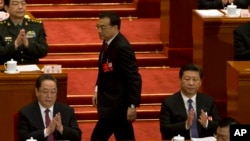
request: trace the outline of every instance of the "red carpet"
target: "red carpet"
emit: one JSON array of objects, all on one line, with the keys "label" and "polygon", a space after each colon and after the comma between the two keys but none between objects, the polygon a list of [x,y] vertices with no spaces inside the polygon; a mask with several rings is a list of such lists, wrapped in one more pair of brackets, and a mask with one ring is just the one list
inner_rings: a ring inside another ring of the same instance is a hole
[{"label": "red carpet", "polygon": [[[137,141],[161,141],[161,137],[160,130],[159,121],[157,120],[153,120],[155,121],[137,121],[133,123],[135,135]],[[82,137],[82,141],[89,141],[90,139],[91,134],[95,125],[95,122],[83,122],[79,123],[80,128],[81,128],[83,133]],[[112,136],[109,141],[115,141],[114,137]]]},{"label": "red carpet", "polygon": [[[178,74],[179,68],[167,68],[163,69],[161,68],[153,69],[155,68],[150,69],[140,68],[139,71],[142,77],[142,93],[145,94],[169,93],[178,91],[179,89]],[[97,75],[97,70],[95,69],[67,69],[65,70],[68,74],[68,95],[92,95],[94,91],[95,84]]]},{"label": "red carpet", "polygon": [[[92,19],[84,20],[85,19],[77,20],[60,20],[56,19],[58,20],[44,20],[45,29],[47,34],[47,40],[49,44],[73,44],[96,43],[101,43],[101,40],[99,38],[96,28],[95,28],[97,20],[90,20]],[[158,18],[149,18],[145,19],[134,19],[131,21],[126,19],[122,20],[121,27],[121,32],[127,37],[130,42],[160,42],[160,19]]]}]

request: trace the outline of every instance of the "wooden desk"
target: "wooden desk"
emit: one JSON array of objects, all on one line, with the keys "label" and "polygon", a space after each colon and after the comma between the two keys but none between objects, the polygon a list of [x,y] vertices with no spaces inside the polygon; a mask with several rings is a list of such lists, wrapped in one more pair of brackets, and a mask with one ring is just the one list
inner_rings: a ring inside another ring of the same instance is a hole
[{"label": "wooden desk", "polygon": [[[202,91],[212,96],[223,105],[226,105],[226,65],[226,61],[233,60],[233,30],[238,26],[249,21],[249,18],[229,18],[224,16],[220,17],[204,16],[197,12],[199,10],[193,10],[193,26],[192,30],[193,34],[193,62],[199,65],[203,69],[204,75],[201,88]],[[220,109],[221,114],[226,117],[226,109]],[[226,108],[226,106],[221,107]]]},{"label": "wooden desk", "polygon": [[[0,131],[1,135],[0,136],[0,140],[3,141],[12,141],[14,140],[13,127],[14,127],[13,122],[13,117],[14,113],[17,113],[19,109],[35,100],[36,100],[35,93],[35,85],[36,79],[43,73],[41,72],[36,72],[13,74],[7,74],[3,73],[3,66],[0,66],[0,104],[0,126],[1,124]],[[59,86],[59,87],[57,99],[61,102],[66,103],[67,85],[67,80],[68,76],[67,73],[63,73],[59,74],[52,74],[57,78]]]},{"label": "wooden desk", "polygon": [[235,118],[242,124],[250,124],[250,116],[249,112],[250,112],[249,106],[250,96],[250,61],[228,61],[227,64],[227,91],[227,112],[228,116],[231,116]]}]

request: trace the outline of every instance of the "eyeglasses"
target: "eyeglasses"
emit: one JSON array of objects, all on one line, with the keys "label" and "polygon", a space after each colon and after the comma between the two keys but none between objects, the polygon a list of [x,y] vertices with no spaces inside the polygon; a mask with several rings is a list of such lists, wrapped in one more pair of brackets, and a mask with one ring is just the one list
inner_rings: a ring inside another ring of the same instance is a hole
[{"label": "eyeglasses", "polygon": [[110,27],[113,27],[110,25],[96,25],[96,29],[99,30],[104,30]]},{"label": "eyeglasses", "polygon": [[26,4],[26,2],[24,1],[12,1],[11,4],[13,6],[20,6],[18,5],[25,6]]}]

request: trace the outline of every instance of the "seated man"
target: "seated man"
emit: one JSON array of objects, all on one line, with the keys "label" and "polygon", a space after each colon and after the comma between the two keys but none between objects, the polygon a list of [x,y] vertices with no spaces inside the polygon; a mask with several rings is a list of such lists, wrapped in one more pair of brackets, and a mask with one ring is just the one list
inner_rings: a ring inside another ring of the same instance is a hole
[{"label": "seated man", "polygon": [[9,18],[5,20],[0,22],[0,64],[2,64],[9,60],[13,59],[19,63],[17,64],[39,64],[39,59],[47,55],[48,49],[48,45],[46,41],[46,35],[44,27],[42,21],[27,19],[24,17],[26,13],[26,0],[4,0],[5,7],[4,5],[5,10],[9,13]]},{"label": "seated man", "polygon": [[248,0],[198,0],[198,9],[223,9],[229,4],[234,3],[234,5],[237,5],[237,8],[246,9],[248,8]]},{"label": "seated man", "polygon": [[229,141],[230,139],[230,125],[234,125],[239,124],[238,121],[237,122],[234,118],[228,117],[226,118],[225,118],[218,123],[218,125],[215,136],[217,140],[218,141]]},{"label": "seated man", "polygon": [[23,108],[19,111],[18,128],[18,133],[19,141],[24,141],[32,137],[38,141],[51,140],[64,140],[77,141],[81,141],[81,135],[82,133],[78,126],[78,124],[73,109],[67,105],[60,103],[56,102],[57,94],[57,87],[58,89],[57,81],[54,77],[48,74],[43,74],[37,79],[36,84],[35,93],[38,100],[30,104]]},{"label": "seated man", "polygon": [[185,137],[185,139],[206,137],[213,136],[216,130],[217,124],[220,119],[220,115],[217,108],[213,98],[209,96],[202,93],[198,92],[198,90],[201,84],[202,75],[202,70],[197,65],[193,64],[189,64],[182,66],[179,73],[180,89],[181,90],[168,97],[164,99],[161,106],[160,115],[160,129],[163,140],[169,140],[178,135]]},{"label": "seated man", "polygon": [[250,60],[250,35],[250,22],[243,24],[239,26],[235,29],[233,33],[234,37],[234,60],[241,61],[246,61]]}]

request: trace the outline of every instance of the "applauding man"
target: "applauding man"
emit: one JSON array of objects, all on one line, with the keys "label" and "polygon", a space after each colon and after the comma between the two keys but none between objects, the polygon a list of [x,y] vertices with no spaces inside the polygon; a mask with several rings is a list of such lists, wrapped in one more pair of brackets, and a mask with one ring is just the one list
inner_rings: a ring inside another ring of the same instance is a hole
[{"label": "applauding man", "polygon": [[60,103],[56,102],[57,94],[57,80],[52,76],[48,74],[44,74],[37,79],[35,91],[38,101],[33,102],[20,110],[19,114],[18,129],[19,141],[24,141],[32,137],[40,141],[50,140],[48,141],[58,140],[81,141],[81,135],[82,133],[78,126],[73,109],[67,105]]},{"label": "applauding man", "polygon": [[47,55],[48,50],[48,46],[46,41],[46,37],[45,30],[41,21],[28,19],[24,18],[26,11],[26,0],[4,0],[4,6],[5,10],[9,13],[9,18],[5,20],[0,22],[0,65],[11,59],[13,59],[19,63],[17,64],[39,64],[39,59]]}]

